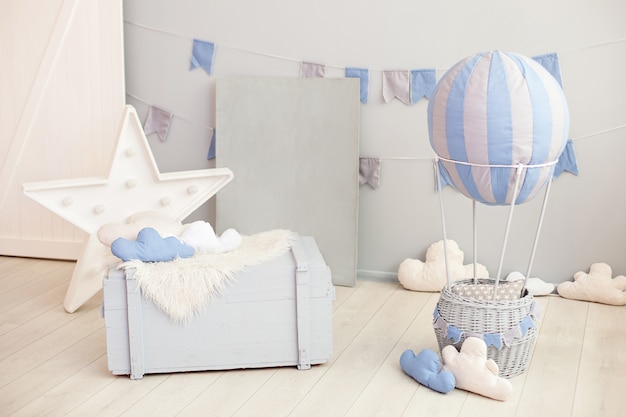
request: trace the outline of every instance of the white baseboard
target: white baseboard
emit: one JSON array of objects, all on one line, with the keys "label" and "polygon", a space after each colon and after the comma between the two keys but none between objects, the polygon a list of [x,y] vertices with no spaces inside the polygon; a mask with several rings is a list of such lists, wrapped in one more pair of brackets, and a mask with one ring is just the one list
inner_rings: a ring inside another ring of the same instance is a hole
[{"label": "white baseboard", "polygon": [[380,271],[371,270],[357,269],[357,277],[361,279],[377,280],[394,282],[398,282],[397,274],[396,272]]},{"label": "white baseboard", "polygon": [[13,238],[0,238],[0,255],[7,256],[27,257],[48,259],[75,260],[81,255],[84,248],[85,242],[71,241],[56,241],[35,239]]}]

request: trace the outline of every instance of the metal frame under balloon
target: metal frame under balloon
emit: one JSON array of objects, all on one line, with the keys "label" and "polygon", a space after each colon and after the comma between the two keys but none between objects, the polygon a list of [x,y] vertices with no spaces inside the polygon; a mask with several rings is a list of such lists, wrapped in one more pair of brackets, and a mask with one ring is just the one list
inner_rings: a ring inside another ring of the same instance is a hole
[{"label": "metal frame under balloon", "polygon": [[[519,184],[523,171],[529,167],[521,163],[515,166],[516,172],[516,177],[514,194],[509,207],[509,211],[498,267],[493,295],[494,301],[497,295],[498,285],[500,280],[508,239],[519,187]],[[447,237],[442,189],[442,180],[439,165],[439,158],[434,158],[434,164],[436,176],[442,226],[444,249],[444,258],[446,275],[447,281],[446,285],[449,291],[451,284],[448,262]],[[547,183],[539,219],[529,261],[526,272],[522,292],[523,293],[526,287],[527,281],[530,275],[533,263],[550,191],[553,178],[551,175]],[[473,222],[472,228],[473,238],[473,277],[475,284],[477,281],[476,265],[477,263],[477,238],[476,215],[476,200],[472,200]]]}]

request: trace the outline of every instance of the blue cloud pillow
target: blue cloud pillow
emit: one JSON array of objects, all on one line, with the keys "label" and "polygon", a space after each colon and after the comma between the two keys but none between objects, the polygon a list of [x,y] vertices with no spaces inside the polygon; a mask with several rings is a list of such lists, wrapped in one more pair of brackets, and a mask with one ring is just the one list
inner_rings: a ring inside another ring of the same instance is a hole
[{"label": "blue cloud pillow", "polygon": [[162,238],[154,228],[148,227],[139,231],[136,240],[131,240],[120,237],[114,240],[111,245],[111,250],[114,255],[124,261],[137,260],[145,262],[159,262],[170,261],[179,258],[185,258],[193,256],[195,252],[194,248],[188,245],[183,244],[178,238],[174,237]]},{"label": "blue cloud pillow", "polygon": [[453,390],[456,384],[455,377],[450,371],[442,370],[441,362],[437,353],[430,349],[424,349],[417,355],[411,350],[404,351],[400,359],[400,364],[405,373],[413,378],[421,384],[441,393],[447,393]]}]

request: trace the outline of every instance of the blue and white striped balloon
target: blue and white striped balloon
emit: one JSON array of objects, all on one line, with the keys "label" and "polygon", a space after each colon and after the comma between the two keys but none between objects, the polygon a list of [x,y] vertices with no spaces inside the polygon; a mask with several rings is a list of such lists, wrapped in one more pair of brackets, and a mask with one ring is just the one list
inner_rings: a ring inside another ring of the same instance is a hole
[{"label": "blue and white striped balloon", "polygon": [[431,145],[438,156],[440,172],[454,187],[469,198],[490,205],[510,204],[514,195],[516,167],[522,163],[523,169],[516,204],[522,203],[532,198],[542,189],[553,174],[554,167],[567,142],[569,126],[569,113],[562,89],[554,77],[542,66],[532,59],[517,54],[495,50],[482,53],[463,59],[451,68],[438,82],[429,102],[428,111],[428,126]]}]

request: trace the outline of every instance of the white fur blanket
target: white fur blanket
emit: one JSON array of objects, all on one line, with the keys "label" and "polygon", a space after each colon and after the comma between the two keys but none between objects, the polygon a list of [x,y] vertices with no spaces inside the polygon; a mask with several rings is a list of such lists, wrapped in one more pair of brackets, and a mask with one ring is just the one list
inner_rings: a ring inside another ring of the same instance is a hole
[{"label": "white fur blanket", "polygon": [[181,258],[168,262],[145,263],[140,261],[131,261],[120,264],[120,268],[134,268],[136,278],[144,296],[153,302],[170,316],[173,321],[182,324],[187,323],[200,312],[207,303],[221,292],[226,285],[232,282],[236,275],[247,267],[269,261],[289,251],[296,234],[288,230],[278,229],[243,237],[241,245],[235,250],[219,254],[199,253],[189,258]]}]

